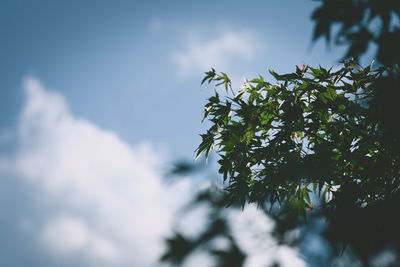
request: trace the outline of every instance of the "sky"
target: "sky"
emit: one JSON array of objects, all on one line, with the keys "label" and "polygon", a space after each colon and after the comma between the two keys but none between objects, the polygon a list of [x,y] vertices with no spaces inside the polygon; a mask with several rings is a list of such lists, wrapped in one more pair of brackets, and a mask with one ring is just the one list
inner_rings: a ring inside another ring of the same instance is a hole
[{"label": "sky", "polygon": [[[99,1],[2,0],[0,4],[0,214],[0,266],[157,266],[156,260],[162,249],[162,238],[170,232],[174,222],[174,214],[193,194],[200,183],[187,179],[168,186],[164,181],[163,172],[173,161],[183,159],[192,160],[202,132],[208,125],[200,123],[206,98],[214,92],[212,86],[199,86],[204,73],[213,67],[230,75],[238,88],[242,79],[266,74],[269,68],[279,73],[293,71],[296,65],[306,64],[328,66],[335,65],[344,51],[330,47],[323,42],[312,43],[312,22],[309,17],[318,3],[306,0],[268,1]],[[285,266],[301,266],[306,264],[296,251],[275,246],[275,256],[288,259]],[[263,228],[272,226],[251,209],[241,216],[244,226],[249,217],[258,218]],[[246,266],[256,266],[260,260],[255,256]],[[198,261],[192,260],[190,264],[200,266]]]}]

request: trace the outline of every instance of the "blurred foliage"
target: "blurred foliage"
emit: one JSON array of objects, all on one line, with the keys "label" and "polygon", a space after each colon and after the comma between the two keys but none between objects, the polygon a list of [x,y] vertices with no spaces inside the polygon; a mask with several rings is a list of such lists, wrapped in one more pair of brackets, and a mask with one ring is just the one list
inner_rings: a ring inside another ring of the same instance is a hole
[{"label": "blurred foliage", "polygon": [[[314,34],[313,39],[324,38],[329,42],[334,41],[334,45],[343,45],[348,47],[346,57],[357,57],[368,51],[368,47],[376,47],[376,51],[375,58],[385,66],[391,66],[400,63],[400,54],[398,50],[400,46],[400,1],[394,0],[317,0],[321,5],[313,12],[312,17],[315,23]],[[332,41],[332,35],[335,37]]]},{"label": "blurred foliage", "polygon": [[[261,76],[244,82],[238,91],[232,90],[230,77],[225,73],[218,73],[214,68],[206,73],[202,82],[225,88],[223,92],[216,92],[205,104],[204,118],[211,122],[210,128],[202,136],[202,141],[196,152],[197,156],[215,151],[218,155],[219,170],[226,185],[222,204],[213,202],[210,195],[208,204],[212,210],[220,210],[227,206],[242,207],[248,203],[255,203],[275,220],[276,226],[272,235],[282,244],[298,246],[304,236],[300,235],[297,240],[284,238],[294,229],[310,227],[310,221],[323,218],[326,222],[324,234],[332,249],[324,265],[337,265],[341,261],[344,266],[400,266],[399,256],[400,242],[400,134],[400,87],[400,1],[386,0],[320,0],[320,5],[311,15],[315,23],[314,40],[324,38],[330,43],[347,46],[347,53],[339,68],[329,68],[305,66],[297,67],[293,73],[279,74],[270,70],[274,83]],[[189,240],[179,233],[169,239],[169,250],[163,257],[163,261],[180,265],[185,257],[197,249],[209,249],[205,244],[221,233],[232,241],[231,250],[222,252],[216,255],[231,255],[236,252],[238,266],[242,265],[246,257],[230,232],[228,223],[223,219],[223,227],[217,228],[213,223],[221,217],[215,215],[210,217],[210,228],[193,240]],[[375,53],[376,63],[363,67],[356,60],[368,51]],[[376,259],[389,250],[393,258],[384,264]]]},{"label": "blurred foliage", "polygon": [[[197,233],[195,237],[191,237],[181,232],[177,231],[170,237],[166,241],[167,245],[167,249],[161,258],[161,261],[168,262],[174,265],[180,265],[184,263],[187,257],[197,251],[205,250],[215,261],[215,267],[238,267],[242,266],[246,256],[239,247],[234,237],[227,217],[226,200],[226,193],[214,185],[198,193],[191,203],[185,208],[188,213],[199,206],[205,206],[208,208],[207,213],[207,224],[201,232]],[[215,240],[223,240],[226,245],[222,247],[215,244]]]},{"label": "blurred foliage", "polygon": [[[378,64],[386,69],[386,73],[374,81],[371,97],[368,103],[367,119],[375,124],[379,134],[379,142],[384,146],[384,151],[379,151],[380,160],[376,162],[359,162],[360,166],[371,173],[362,176],[362,180],[367,180],[371,183],[368,188],[354,185],[347,190],[354,192],[354,195],[339,195],[335,201],[336,209],[325,212],[330,225],[326,232],[328,239],[335,243],[351,244],[356,254],[367,264],[366,259],[370,259],[378,251],[389,249],[397,254],[397,261],[391,266],[399,266],[398,256],[400,244],[400,218],[398,207],[400,203],[400,198],[398,185],[399,181],[398,162],[400,150],[400,126],[399,122],[400,108],[398,103],[400,98],[399,77],[400,51],[400,1],[384,0],[322,0],[319,7],[314,11],[312,18],[315,22],[314,39],[325,38],[330,44],[332,34],[334,38],[334,44],[347,46],[347,57],[357,57],[361,56],[369,51],[373,51]],[[376,200],[369,205],[359,207],[348,203],[359,201],[358,195],[368,192],[371,187],[375,188]],[[375,164],[374,169],[367,165]],[[336,246],[336,250],[340,250],[340,246]]]}]

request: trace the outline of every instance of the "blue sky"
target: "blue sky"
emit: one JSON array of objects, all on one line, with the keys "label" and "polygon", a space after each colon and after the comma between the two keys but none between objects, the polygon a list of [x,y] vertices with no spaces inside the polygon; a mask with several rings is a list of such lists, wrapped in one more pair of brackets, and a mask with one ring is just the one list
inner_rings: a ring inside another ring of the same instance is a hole
[{"label": "blue sky", "polygon": [[[168,232],[174,212],[186,199],[193,186],[187,181],[168,188],[162,183],[159,169],[175,159],[192,159],[201,132],[206,128],[201,123],[203,104],[214,88],[199,85],[204,72],[214,67],[231,75],[237,87],[243,78],[266,74],[268,69],[287,72],[302,64],[332,66],[344,52],[340,50],[329,50],[323,41],[312,46],[312,24],[309,16],[317,3],[308,0],[274,1],[40,1],[21,1],[11,0],[0,2],[0,100],[0,134],[1,210],[3,214],[0,229],[6,236],[1,245],[3,253],[0,265],[26,266],[26,261],[32,266],[99,266],[99,255],[104,266],[150,266],[155,256],[142,247],[155,245],[156,239]],[[71,239],[59,240],[60,233],[70,233]],[[128,251],[134,251],[143,257],[132,257]],[[160,217],[153,217],[156,210]]]}]

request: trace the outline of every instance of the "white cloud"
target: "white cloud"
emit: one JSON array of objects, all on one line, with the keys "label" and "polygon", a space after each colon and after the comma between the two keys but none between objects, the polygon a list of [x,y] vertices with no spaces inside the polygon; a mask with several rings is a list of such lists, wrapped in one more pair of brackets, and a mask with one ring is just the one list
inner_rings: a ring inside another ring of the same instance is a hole
[{"label": "white cloud", "polygon": [[184,76],[188,76],[206,71],[213,67],[217,68],[218,70],[227,71],[231,70],[231,65],[237,60],[243,60],[247,61],[253,58],[261,50],[262,46],[261,42],[252,31],[246,30],[224,30],[215,38],[201,38],[196,34],[192,34],[187,40],[184,48],[183,49],[172,54],[172,58],[178,67],[180,75]]},{"label": "white cloud", "polygon": [[237,210],[231,211],[229,215],[230,221],[232,221],[233,232],[237,240],[240,247],[248,256],[244,264],[247,267],[255,267],[268,266],[278,261],[282,267],[301,267],[306,266],[305,262],[301,258],[297,250],[283,245],[279,245],[275,239],[271,236],[271,232],[274,226],[274,222],[263,214],[263,212],[254,205],[247,205],[243,211]]},{"label": "white cloud", "polygon": [[99,261],[104,263],[115,264],[122,257],[121,252],[123,249],[115,246],[111,241],[104,238],[104,237],[93,231],[79,218],[69,217],[60,217],[47,221],[42,230],[41,235],[42,240],[45,246],[57,255],[68,257],[76,255],[85,250],[85,255],[89,261]]},{"label": "white cloud", "polygon": [[[38,185],[42,193],[36,197],[45,205],[54,204],[56,209],[49,208],[44,217],[40,219],[32,229],[41,229],[37,238],[50,254],[78,257],[83,257],[89,265],[119,266],[132,265],[148,266],[155,263],[163,248],[162,237],[169,234],[173,213],[179,204],[187,197],[188,187],[184,182],[173,187],[165,187],[156,168],[163,162],[159,151],[145,143],[132,147],[122,141],[115,133],[101,129],[89,122],[75,117],[71,114],[65,101],[61,95],[44,89],[37,79],[27,78],[24,84],[27,100],[18,124],[18,143],[15,158],[2,160],[2,167],[9,170],[11,166],[15,174],[34,185]],[[28,218],[24,218],[25,224],[32,224]]]}]

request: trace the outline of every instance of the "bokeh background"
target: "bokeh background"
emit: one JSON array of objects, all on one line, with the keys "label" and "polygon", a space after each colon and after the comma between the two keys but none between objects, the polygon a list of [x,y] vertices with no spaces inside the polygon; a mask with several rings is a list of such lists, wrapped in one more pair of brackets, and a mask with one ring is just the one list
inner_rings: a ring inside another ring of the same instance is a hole
[{"label": "bokeh background", "polygon": [[[303,64],[333,66],[344,52],[340,48],[327,46],[324,42],[313,43],[311,13],[316,6],[315,2],[305,0],[267,1],[99,1],[1,0],[0,5],[0,178],[0,266],[159,266],[158,260],[164,248],[163,238],[176,226],[176,213],[204,183],[206,179],[190,178],[171,183],[165,181],[165,173],[176,160],[193,160],[195,147],[201,142],[199,135],[206,127],[201,122],[204,100],[214,92],[212,86],[199,86],[204,73],[212,67],[231,75],[234,87],[239,87],[243,79],[267,74],[269,68],[281,73],[290,71]],[[275,246],[271,253],[280,259],[284,266],[306,266],[306,260],[293,248]],[[264,266],[265,260],[251,248],[252,237],[242,236],[242,245],[251,253],[246,266]],[[257,211],[254,209],[235,216],[243,222],[257,220]],[[186,266],[207,266],[206,259],[200,256],[189,261]],[[187,231],[194,231],[201,218],[201,213],[187,222]],[[271,223],[264,218],[258,220],[256,228],[271,230]],[[322,245],[315,241],[316,248]]]}]

